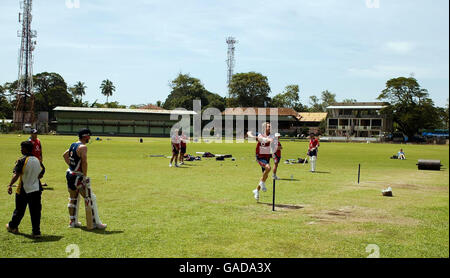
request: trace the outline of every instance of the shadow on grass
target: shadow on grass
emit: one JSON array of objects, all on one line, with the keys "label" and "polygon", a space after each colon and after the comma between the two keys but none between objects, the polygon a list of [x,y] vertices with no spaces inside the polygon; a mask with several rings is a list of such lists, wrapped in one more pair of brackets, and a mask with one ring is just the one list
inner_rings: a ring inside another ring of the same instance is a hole
[{"label": "shadow on grass", "polygon": [[[295,210],[304,208],[303,206],[297,205],[278,204],[275,204],[275,208],[284,208],[291,209]],[[271,203],[258,202],[258,204],[266,205],[271,207],[274,205]]]},{"label": "shadow on grass", "polygon": [[43,187],[43,191],[48,191],[46,190],[52,191],[55,189],[52,187]]},{"label": "shadow on grass", "polygon": [[323,171],[314,171],[316,172],[311,172],[309,173],[318,174],[331,174],[331,172]]},{"label": "shadow on grass", "polygon": [[123,231],[110,231],[106,229],[105,230],[97,229],[90,230],[85,227],[81,227],[80,229],[86,232],[88,232],[98,234],[108,235],[115,234],[119,234],[125,232]]},{"label": "shadow on grass", "polygon": [[16,235],[19,235],[24,237],[30,239],[34,240],[33,241],[32,243],[49,242],[55,242],[61,240],[63,237],[64,236],[46,235],[42,235],[42,237],[40,238],[34,238],[29,234],[20,233]]},{"label": "shadow on grass", "polygon": [[301,181],[298,179],[288,179],[282,178],[284,179],[278,179],[281,181]]}]

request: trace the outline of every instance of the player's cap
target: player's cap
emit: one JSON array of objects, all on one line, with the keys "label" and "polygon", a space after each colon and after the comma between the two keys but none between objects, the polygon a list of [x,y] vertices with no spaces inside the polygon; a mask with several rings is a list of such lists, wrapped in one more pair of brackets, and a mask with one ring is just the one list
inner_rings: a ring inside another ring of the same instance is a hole
[{"label": "player's cap", "polygon": [[80,139],[83,137],[87,136],[91,136],[92,134],[90,130],[86,128],[87,129],[83,129],[79,131],[78,135]]},{"label": "player's cap", "polygon": [[33,134],[38,134],[38,130],[36,129],[32,129],[30,133]]}]

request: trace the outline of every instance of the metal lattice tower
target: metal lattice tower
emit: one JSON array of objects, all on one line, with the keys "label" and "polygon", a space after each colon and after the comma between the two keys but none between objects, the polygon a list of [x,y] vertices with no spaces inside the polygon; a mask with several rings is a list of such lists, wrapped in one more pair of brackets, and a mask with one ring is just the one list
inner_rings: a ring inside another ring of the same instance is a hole
[{"label": "metal lattice tower", "polygon": [[18,30],[18,35],[21,39],[21,45],[19,50],[18,65],[19,68],[18,73],[18,84],[16,92],[16,99],[17,101],[15,110],[14,121],[16,128],[22,128],[25,123],[34,124],[34,105],[33,82],[33,52],[35,48],[37,32],[31,29],[32,15],[31,13],[32,9],[32,0],[25,0],[20,2],[20,7],[23,13],[19,13],[19,22],[22,26],[22,30]]},{"label": "metal lattice tower", "polygon": [[226,40],[227,45],[228,43],[228,58],[226,62],[227,62],[228,69],[227,82],[229,93],[229,97],[230,95],[230,83],[233,75],[233,71],[235,63],[234,53],[235,51],[235,43],[239,42],[233,37],[229,37]]}]

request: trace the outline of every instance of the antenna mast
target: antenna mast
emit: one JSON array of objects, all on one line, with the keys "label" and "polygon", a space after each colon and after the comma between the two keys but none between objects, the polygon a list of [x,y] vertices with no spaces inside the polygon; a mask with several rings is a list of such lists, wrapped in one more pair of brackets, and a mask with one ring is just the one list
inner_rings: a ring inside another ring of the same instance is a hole
[{"label": "antenna mast", "polygon": [[235,43],[239,42],[233,37],[229,37],[226,40],[227,45],[228,43],[228,58],[226,62],[227,62],[228,70],[227,81],[229,97],[230,97],[230,83],[233,75],[233,71],[235,63],[235,59],[234,55],[235,49]]},{"label": "antenna mast", "polygon": [[24,124],[27,123],[34,124],[34,96],[32,88],[33,88],[33,52],[35,48],[37,32],[35,30],[31,30],[32,14],[31,15],[32,7],[32,0],[24,0],[19,3],[23,13],[19,13],[19,22],[22,26],[22,30],[18,32],[18,37],[21,37],[21,44],[19,52],[18,67],[19,65],[18,76],[18,85],[16,91],[16,102],[17,100],[14,116],[14,122],[16,129],[21,128],[23,131]]}]

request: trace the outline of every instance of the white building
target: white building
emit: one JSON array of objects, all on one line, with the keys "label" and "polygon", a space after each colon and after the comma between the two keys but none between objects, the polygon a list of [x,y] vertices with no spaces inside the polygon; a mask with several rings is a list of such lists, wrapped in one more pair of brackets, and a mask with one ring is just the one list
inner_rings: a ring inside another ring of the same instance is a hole
[{"label": "white building", "polygon": [[384,133],[392,131],[392,120],[385,115],[381,113],[381,110],[390,104],[383,102],[357,102],[355,103],[336,103],[327,107],[328,114],[327,125],[327,133],[329,136],[346,137],[377,137],[383,135]]}]

